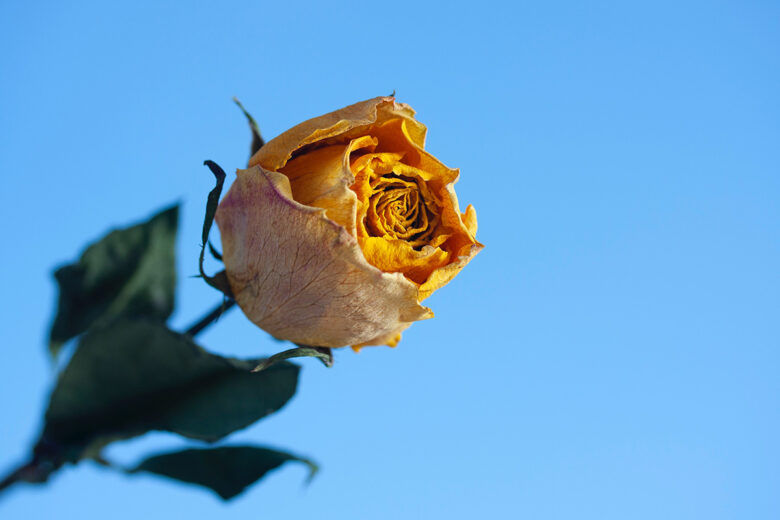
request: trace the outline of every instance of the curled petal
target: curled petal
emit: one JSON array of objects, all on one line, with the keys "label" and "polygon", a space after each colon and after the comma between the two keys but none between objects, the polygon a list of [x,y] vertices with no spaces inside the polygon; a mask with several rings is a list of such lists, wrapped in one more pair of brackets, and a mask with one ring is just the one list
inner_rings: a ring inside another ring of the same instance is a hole
[{"label": "curled petal", "polygon": [[348,187],[353,184],[355,179],[350,167],[349,158],[355,150],[375,147],[375,140],[368,138],[355,139],[346,144],[336,144],[316,149],[307,154],[303,154],[288,162],[279,171],[287,176],[290,181],[293,200],[305,205],[325,209],[328,217],[345,228],[352,236],[356,236],[356,215],[358,202],[355,193]]},{"label": "curled petal", "polygon": [[468,205],[466,209],[465,213],[462,214],[462,220],[467,230],[472,237],[476,237],[477,229],[478,225],[477,224],[476,212],[472,205]]},{"label": "curled petal", "polygon": [[476,212],[471,205],[467,206],[465,214],[460,213],[457,197],[453,186],[457,176],[453,182],[444,186],[440,196],[448,201],[443,206],[442,220],[445,226],[453,231],[443,246],[452,253],[455,260],[451,263],[434,269],[425,281],[419,288],[419,301],[422,301],[454,278],[484,246],[476,240],[477,221]]},{"label": "curled petal", "polygon": [[485,247],[481,244],[480,243],[465,245],[461,250],[456,261],[445,266],[436,269],[431,273],[427,279],[419,288],[419,301],[426,299],[434,292],[448,283],[460,272],[476,254]]},{"label": "curled petal", "polygon": [[216,218],[222,237],[223,257],[231,288],[239,305],[250,320],[274,336],[307,345],[331,347],[386,344],[413,322],[432,317],[432,312],[418,303],[418,287],[399,273],[384,273],[366,261],[356,239],[344,228],[326,216],[326,209],[310,207],[294,201],[288,176],[256,167],[237,171],[237,178],[218,208]]},{"label": "curled petal", "polygon": [[271,171],[276,171],[283,167],[294,153],[309,145],[315,144],[319,147],[334,142],[345,143],[354,138],[364,136],[369,128],[400,119],[404,124],[404,131],[408,140],[420,149],[424,146],[426,131],[426,127],[414,119],[414,110],[406,104],[395,102],[394,97],[378,97],[357,103],[336,111],[308,120],[286,131],[267,143],[250,158],[249,166],[259,165]]}]

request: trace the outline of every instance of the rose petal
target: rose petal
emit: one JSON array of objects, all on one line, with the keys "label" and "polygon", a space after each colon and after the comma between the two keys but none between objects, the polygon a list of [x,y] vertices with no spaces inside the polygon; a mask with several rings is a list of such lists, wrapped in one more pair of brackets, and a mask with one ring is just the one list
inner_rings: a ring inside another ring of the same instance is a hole
[{"label": "rose petal", "polygon": [[472,205],[468,205],[466,209],[465,213],[462,214],[462,220],[466,228],[472,237],[476,237],[477,229],[478,227],[477,222],[476,211]]},{"label": "rose petal", "polygon": [[447,184],[455,182],[458,176],[458,170],[449,168],[423,148],[424,143],[416,141],[410,130],[410,120],[397,118],[375,125],[370,130],[371,134],[380,140],[376,152],[402,153],[403,157],[403,163],[413,167],[421,171],[423,176],[424,180],[431,182],[431,187],[437,190]]},{"label": "rose petal", "polygon": [[435,269],[424,283],[419,287],[419,301],[422,301],[454,278],[465,265],[485,246],[476,241],[474,234],[477,228],[477,221],[476,212],[473,207],[469,205],[464,214],[460,214],[457,197],[454,190],[453,183],[447,185],[441,194],[450,201],[443,205],[442,218],[445,226],[457,231],[450,236],[442,247],[448,250],[456,252],[457,260],[445,266]]},{"label": "rose petal", "polygon": [[[431,156],[418,154],[413,166],[407,163],[413,156],[409,153],[410,140],[394,142],[390,148],[394,150],[407,145],[402,154],[386,152],[368,153],[353,161],[352,168],[356,178],[353,188],[357,194],[358,238],[365,256],[371,264],[386,272],[402,272],[411,280],[420,285],[420,302],[449,281],[484,247],[475,238],[477,222],[475,209],[470,205],[462,215],[454,188],[459,175],[459,170],[448,168]],[[426,200],[434,200],[441,214],[442,226],[437,235],[433,236],[429,247],[417,251],[404,241],[370,236],[363,222],[369,208],[367,201],[372,192],[370,177],[374,174],[383,174],[391,171],[427,182],[420,184],[421,192]],[[387,136],[393,134],[385,130],[397,121],[390,121],[379,131],[372,127],[371,134],[378,137],[377,151],[387,146]],[[423,163],[429,170],[419,169]],[[429,187],[437,191],[429,191]]]},{"label": "rose petal", "polygon": [[420,286],[418,295],[419,301],[422,301],[430,296],[434,292],[451,281],[476,254],[485,247],[481,244],[477,243],[472,245],[467,245],[458,257],[456,261],[445,266],[434,270],[429,276],[425,283]]},{"label": "rose petal", "polygon": [[327,140],[337,137],[337,143],[345,144],[351,139],[364,136],[368,128],[395,119],[403,120],[406,124],[404,130],[410,141],[420,148],[424,147],[426,127],[413,118],[415,111],[405,104],[396,103],[392,97],[376,97],[306,121],[286,131],[267,143],[250,158],[249,166],[259,165],[271,171],[277,171],[285,165],[294,152],[307,145],[314,143],[320,145],[335,144]]},{"label": "rose petal", "polygon": [[395,348],[401,339],[401,333],[411,324],[408,324],[397,331],[384,336],[381,336],[360,344],[352,345],[352,349],[356,352],[360,352],[361,348],[367,346],[384,345]]},{"label": "rose petal", "polygon": [[432,312],[419,304],[417,287],[400,273],[384,273],[367,263],[355,238],[326,216],[326,210],[301,205],[293,200],[289,179],[283,174],[254,167],[237,171],[237,178],[218,208],[216,219],[222,236],[223,258],[231,287],[239,305],[250,320],[276,337],[307,345],[334,347],[373,344],[391,339],[412,322],[432,317]]},{"label": "rose petal", "polygon": [[369,137],[351,140],[347,145],[332,145],[317,149],[290,160],[280,171],[290,179],[293,200],[305,205],[325,209],[328,217],[345,228],[352,236],[356,236],[355,226],[358,201],[356,195],[349,187],[353,184],[355,179],[350,167],[350,156],[353,151],[365,148],[372,149],[376,146],[376,140]]},{"label": "rose petal", "polygon": [[413,249],[406,241],[395,239],[387,239],[379,237],[369,237],[360,239],[364,256],[371,259],[371,263],[382,271],[389,272],[402,272],[411,280],[420,284],[426,281],[432,271],[446,265],[450,259],[450,254],[438,247],[426,246],[418,250]]}]

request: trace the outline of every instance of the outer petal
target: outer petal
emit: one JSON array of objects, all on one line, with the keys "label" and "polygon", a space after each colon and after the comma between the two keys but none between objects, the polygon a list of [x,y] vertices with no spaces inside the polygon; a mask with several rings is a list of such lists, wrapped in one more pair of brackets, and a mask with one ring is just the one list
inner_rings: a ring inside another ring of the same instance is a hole
[{"label": "outer petal", "polygon": [[468,231],[472,237],[476,237],[477,229],[477,223],[476,212],[472,205],[468,205],[466,209],[465,213],[462,214],[462,219],[465,226]]},{"label": "outer petal", "polygon": [[450,201],[443,206],[442,218],[445,225],[457,231],[447,240],[445,246],[457,259],[448,265],[435,269],[419,288],[419,301],[423,301],[434,292],[445,285],[455,277],[466,264],[480,251],[485,247],[476,241],[475,234],[477,227],[477,221],[476,212],[472,206],[467,206],[465,214],[461,214],[453,184],[457,181],[457,177],[453,182],[445,186],[441,193],[441,197],[445,197]]},{"label": "outer petal", "polygon": [[417,303],[418,288],[399,273],[384,273],[366,262],[357,242],[345,229],[326,217],[325,210],[302,205],[293,200],[288,178],[282,174],[256,167],[236,172],[238,176],[218,208],[216,219],[222,236],[223,258],[231,287],[239,305],[250,320],[276,337],[303,344],[333,347],[370,344],[394,336],[414,321],[432,317],[431,311]]},{"label": "outer petal", "polygon": [[419,293],[418,297],[420,301],[424,300],[437,290],[451,281],[476,254],[485,247],[481,244],[478,243],[465,246],[458,257],[456,261],[433,271],[426,281],[419,288]]},{"label": "outer petal", "polygon": [[408,139],[421,149],[424,145],[426,130],[425,126],[413,118],[415,112],[408,105],[395,102],[393,97],[379,97],[357,103],[333,112],[306,121],[284,132],[264,145],[249,161],[249,166],[259,165],[271,171],[276,171],[285,165],[295,151],[314,143],[318,146],[330,144],[345,143],[353,138],[365,135],[370,127],[394,119],[402,119],[405,123],[405,129]]}]

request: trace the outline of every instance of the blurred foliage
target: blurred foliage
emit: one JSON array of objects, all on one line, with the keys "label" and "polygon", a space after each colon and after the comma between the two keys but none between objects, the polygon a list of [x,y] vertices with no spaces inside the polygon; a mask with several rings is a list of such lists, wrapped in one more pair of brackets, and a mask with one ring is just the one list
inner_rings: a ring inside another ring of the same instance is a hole
[{"label": "blurred foliage", "polygon": [[92,325],[121,316],[148,316],[166,320],[174,310],[176,277],[175,264],[175,244],[178,216],[178,205],[174,205],[160,212],[147,221],[127,228],[114,230],[100,240],[86,248],[77,262],[57,268],[54,275],[59,287],[59,302],[49,337],[49,349],[55,357],[63,344],[72,338],[84,332]]},{"label": "blurred foliage", "polygon": [[[307,464],[311,478],[317,469],[313,462],[282,451],[253,446],[223,446],[179,451],[150,457],[131,470],[118,467],[103,457],[102,450],[111,442],[135,437],[155,430],[172,432],[190,439],[213,443],[279,410],[295,395],[300,367],[288,362],[289,353],[267,359],[240,360],[209,353],[194,342],[192,337],[209,325],[234,304],[224,270],[210,277],[202,270],[206,245],[217,261],[222,255],[207,241],[226,175],[215,162],[205,162],[216,178],[216,187],[208,194],[199,261],[200,272],[205,281],[222,292],[224,301],[183,333],[170,330],[165,323],[174,310],[176,281],[175,254],[179,205],[169,206],[142,223],[112,231],[86,248],[77,262],[58,268],[54,274],[59,287],[59,300],[49,337],[49,350],[55,359],[65,343],[78,337],[72,357],[58,377],[45,413],[43,431],[28,461],[0,480],[0,491],[17,482],[43,483],[63,465],[91,458],[104,466],[129,473],[150,473],[210,488],[225,500],[233,497],[272,470],[291,460]],[[240,105],[252,128],[252,153],[263,144],[256,122]],[[301,348],[296,350],[309,351],[332,362],[330,352]],[[258,373],[251,371],[259,365],[264,369]]]},{"label": "blurred foliage", "polygon": [[135,319],[122,319],[117,322],[88,332],[79,343],[77,350],[58,380],[45,415],[43,442],[62,446],[76,459],[111,440],[131,438],[153,430],[170,431],[192,439],[214,442],[280,409],[295,393],[300,368],[290,363],[275,364],[261,374],[250,373],[259,360],[240,360],[227,358],[206,352],[186,336],[172,331],[159,322]]},{"label": "blurred foliage", "polygon": [[153,456],[145,460],[131,472],[147,472],[165,476],[169,478],[210,488],[222,498],[227,500],[239,494],[248,486],[261,478],[268,472],[289,461],[303,462],[309,469],[309,481],[317,471],[317,466],[309,460],[300,458],[290,454],[271,449],[252,446],[229,446],[225,447],[198,449],[191,449]]}]

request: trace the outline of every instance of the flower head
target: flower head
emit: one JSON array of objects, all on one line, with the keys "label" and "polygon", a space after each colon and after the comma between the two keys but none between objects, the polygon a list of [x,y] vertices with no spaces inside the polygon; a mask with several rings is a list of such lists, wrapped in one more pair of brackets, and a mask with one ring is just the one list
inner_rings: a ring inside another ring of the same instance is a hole
[{"label": "flower head", "polygon": [[476,240],[476,213],[470,205],[461,214],[453,187],[458,175],[424,150],[425,127],[414,119],[414,110],[388,96],[365,101],[299,124],[266,144],[250,159],[249,169],[238,171],[238,178],[217,210],[217,221],[222,235],[226,272],[237,301],[249,319],[275,336],[310,345],[327,346],[397,344],[401,331],[415,321],[433,316],[420,302],[451,280],[482,247]]}]

